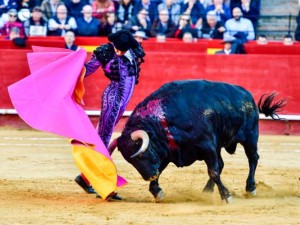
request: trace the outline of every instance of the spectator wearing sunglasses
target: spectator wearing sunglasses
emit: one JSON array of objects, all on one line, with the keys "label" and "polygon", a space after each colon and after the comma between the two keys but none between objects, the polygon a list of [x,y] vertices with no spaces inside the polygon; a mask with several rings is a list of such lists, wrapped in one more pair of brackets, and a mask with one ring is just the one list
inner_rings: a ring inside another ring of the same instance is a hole
[{"label": "spectator wearing sunglasses", "polygon": [[184,33],[187,32],[191,33],[195,39],[196,37],[197,39],[197,33],[196,29],[195,29],[193,24],[191,23],[191,19],[190,15],[186,14],[181,14],[183,15],[180,15],[179,23],[176,30],[175,35],[176,38],[178,38],[182,39]]},{"label": "spectator wearing sunglasses", "polygon": [[10,9],[8,12],[8,20],[3,26],[1,30],[1,35],[7,37],[8,37],[12,28],[15,27],[19,28],[21,37],[24,36],[24,28],[22,23],[18,21],[17,14],[17,10],[15,9]]}]

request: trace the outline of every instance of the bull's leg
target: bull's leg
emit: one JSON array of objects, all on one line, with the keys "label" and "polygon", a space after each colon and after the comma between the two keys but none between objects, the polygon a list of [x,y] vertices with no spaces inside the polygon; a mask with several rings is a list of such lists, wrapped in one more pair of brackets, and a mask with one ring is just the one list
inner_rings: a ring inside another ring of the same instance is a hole
[{"label": "bull's leg", "polygon": [[158,177],[157,179],[150,182],[149,187],[149,191],[151,192],[154,197],[156,202],[159,202],[163,200],[164,196],[163,190],[160,187],[158,181]]},{"label": "bull's leg", "polygon": [[151,192],[155,199],[155,202],[161,202],[164,198],[164,193],[162,189],[160,188],[158,180],[160,175],[165,168],[167,167],[168,163],[162,163],[162,164],[159,169],[159,175],[157,179],[150,182],[149,187],[149,191]]},{"label": "bull's leg", "polygon": [[[203,190],[205,192],[213,192],[214,190],[215,183],[210,177],[206,185]],[[219,161],[218,159],[219,164],[219,168],[220,174],[219,172],[220,176],[224,167],[224,163],[222,158],[220,154],[219,155]]]},{"label": "bull's leg", "polygon": [[214,190],[215,183],[214,182],[210,177],[206,185],[203,190],[205,192],[213,192]]},{"label": "bull's leg", "polygon": [[253,144],[246,144],[244,143],[243,145],[245,150],[245,154],[247,155],[249,166],[249,172],[248,177],[246,183],[246,191],[251,194],[254,195],[256,194],[255,175],[255,173],[259,157],[258,153],[257,152],[257,143]]},{"label": "bull's leg", "polygon": [[218,156],[213,156],[215,157],[205,160],[208,168],[208,174],[209,176],[214,182],[218,187],[219,192],[222,200],[224,200],[228,203],[230,202],[232,198],[230,193],[226,187],[225,187],[221,181],[220,176],[220,172]]}]

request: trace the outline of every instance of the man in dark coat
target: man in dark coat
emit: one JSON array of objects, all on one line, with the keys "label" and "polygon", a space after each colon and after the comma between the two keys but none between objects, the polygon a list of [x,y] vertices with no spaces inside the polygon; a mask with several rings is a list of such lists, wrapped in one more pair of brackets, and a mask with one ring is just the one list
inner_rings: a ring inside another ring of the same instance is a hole
[{"label": "man in dark coat", "polygon": [[214,11],[209,11],[206,16],[206,20],[204,20],[199,37],[199,38],[212,39],[223,39],[223,35],[226,30],[225,26],[224,25],[221,21],[217,21],[216,14]]}]

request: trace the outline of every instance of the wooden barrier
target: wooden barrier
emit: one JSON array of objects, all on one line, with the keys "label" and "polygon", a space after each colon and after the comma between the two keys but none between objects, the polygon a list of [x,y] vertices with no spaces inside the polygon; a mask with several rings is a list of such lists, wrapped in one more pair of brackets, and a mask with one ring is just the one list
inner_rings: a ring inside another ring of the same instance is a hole
[{"label": "wooden barrier", "polygon": [[[143,42],[143,46],[146,52],[181,52],[186,53],[190,52],[197,53],[205,53],[209,52],[209,49],[220,49],[224,46],[221,44],[221,40],[212,40],[200,39],[195,43],[183,43],[182,40],[174,38],[168,38],[166,42],[162,43],[158,43],[154,38],[150,38],[150,39]],[[250,41],[245,44],[245,49],[248,54],[263,54],[296,55],[300,55],[300,43],[296,42],[291,46],[284,46],[281,42],[275,41],[271,41],[266,45],[257,45],[255,41]],[[50,36],[48,37],[31,37],[27,39],[26,43],[26,47],[23,47],[23,49],[31,49],[32,45],[38,46],[51,47],[64,47],[65,43],[63,38],[58,36]],[[76,37],[75,44],[81,46],[92,46],[92,49],[104,43],[107,43],[108,41],[106,37]],[[0,49],[21,49],[21,47],[14,45],[12,41],[5,39],[0,39]]]},{"label": "wooden barrier", "polygon": [[[173,80],[192,79],[205,79],[215,81],[220,81],[240,85],[252,92],[256,102],[262,94],[274,91],[278,92],[280,97],[289,97],[289,102],[282,114],[300,115],[300,108],[298,105],[300,101],[300,55],[283,55],[279,54],[275,55],[258,54],[240,55],[208,55],[200,52],[176,51],[165,51],[159,50],[159,44],[152,51],[148,51],[145,57],[146,61],[142,66],[142,71],[140,77],[140,83],[136,85],[134,93],[127,110],[133,110],[136,105],[152,92],[165,83]],[[29,49],[2,49],[0,55],[0,109],[9,109],[13,108],[8,95],[7,88],[9,85],[21,79],[29,74],[29,69],[27,63],[26,54],[32,51]],[[86,92],[85,99],[86,104],[85,109],[90,110],[99,110],[101,94],[109,81],[103,74],[100,68],[92,75],[85,79]],[[300,133],[300,129],[294,127],[292,131]],[[87,61],[91,55],[89,52]],[[0,120],[3,125],[3,119]]]},{"label": "wooden barrier", "polygon": [[26,40],[26,46],[24,47],[20,47],[16,45],[10,40],[4,39],[0,39],[0,49],[31,49],[31,45],[32,46],[53,47],[64,48],[65,46],[64,40],[61,38],[57,38],[53,39],[49,38],[50,39],[44,38],[28,38],[30,39]]},{"label": "wooden barrier", "polygon": [[251,44],[245,44],[245,50],[247,54],[269,54],[275,55],[273,54],[286,55],[300,55],[300,45],[295,45],[297,44],[290,46],[286,46],[281,43],[272,44],[264,45],[258,45],[255,43]]},{"label": "wooden barrier", "polygon": [[[215,55],[209,55],[198,53],[175,53],[149,52],[146,57],[146,61],[142,66],[142,70],[140,78],[140,83],[136,86],[134,96],[130,102],[128,110],[132,110],[136,104],[146,97],[150,93],[165,83],[173,80],[190,79],[203,79],[226,82],[240,85],[251,91],[256,99],[264,93],[274,91],[279,92],[281,96],[287,96],[291,98],[289,104],[286,109],[288,114],[300,114],[300,109],[296,103],[300,101],[300,81],[299,77],[300,73],[300,56],[284,55]],[[22,50],[2,50],[0,54],[0,66],[1,78],[0,83],[1,87],[0,100],[0,108],[12,108],[7,92],[7,86],[19,80],[29,74],[29,69],[27,64],[26,53],[31,51],[26,49]],[[99,69],[92,75],[85,79],[86,89],[86,109],[99,109],[99,96],[107,85],[109,81],[105,78],[101,69]],[[87,61],[91,55],[89,52]]]}]

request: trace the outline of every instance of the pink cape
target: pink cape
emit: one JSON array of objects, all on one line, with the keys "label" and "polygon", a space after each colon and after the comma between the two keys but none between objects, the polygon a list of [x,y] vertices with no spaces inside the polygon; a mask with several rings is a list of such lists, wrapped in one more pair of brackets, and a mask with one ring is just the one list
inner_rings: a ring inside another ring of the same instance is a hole
[{"label": "pink cape", "polygon": [[84,74],[83,68],[87,55],[83,48],[78,51],[70,51],[66,49],[38,47],[33,47],[33,53],[28,53],[27,57],[31,73],[32,74],[8,87],[11,100],[20,117],[32,127],[39,130],[56,134],[73,140],[73,155],[76,163],[80,170],[89,180],[98,193],[105,198],[119,186],[123,186],[126,182],[123,178],[118,176],[116,168],[107,150],[81,105],[84,89],[82,81]]}]

